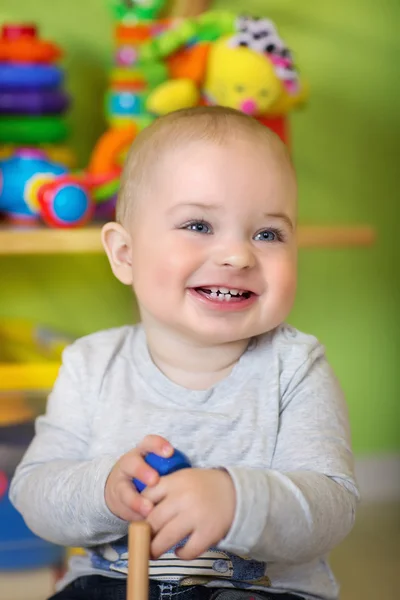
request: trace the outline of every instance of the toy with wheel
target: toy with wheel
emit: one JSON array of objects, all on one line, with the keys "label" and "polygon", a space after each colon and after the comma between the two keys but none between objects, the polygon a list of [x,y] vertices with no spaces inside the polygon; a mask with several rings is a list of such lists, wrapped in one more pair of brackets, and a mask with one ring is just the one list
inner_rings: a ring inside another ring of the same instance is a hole
[{"label": "toy with wheel", "polygon": [[88,189],[84,182],[67,174],[66,168],[56,163],[49,161],[45,153],[34,149],[20,149],[10,158],[0,161],[0,177],[2,184],[0,191],[0,212],[4,213],[8,220],[15,223],[34,223],[40,219],[50,226],[65,227],[75,227],[81,225],[90,219],[94,209],[93,202]]},{"label": "toy with wheel", "polygon": [[65,228],[82,226],[96,214],[104,219],[113,218],[123,159],[137,132],[137,128],[133,124],[126,127],[108,131],[100,139],[93,152],[87,171],[71,173],[61,164],[51,161],[44,151],[31,148],[23,148],[16,151],[11,156],[0,161],[0,179],[2,183],[0,190],[0,213],[4,214],[8,221],[18,224],[36,223],[40,221],[51,227]]}]

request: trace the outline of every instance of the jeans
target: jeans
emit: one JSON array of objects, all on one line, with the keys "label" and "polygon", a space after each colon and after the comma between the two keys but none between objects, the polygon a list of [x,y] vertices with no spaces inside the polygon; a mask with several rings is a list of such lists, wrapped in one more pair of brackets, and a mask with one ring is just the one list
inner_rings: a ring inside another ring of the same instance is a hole
[{"label": "jeans", "polygon": [[[226,588],[217,589],[209,588],[200,585],[184,587],[172,584],[150,580],[149,591],[149,600],[274,600],[301,600],[301,596],[289,594],[275,594],[264,592]],[[126,600],[126,580],[93,575],[79,578],[73,582],[60,592],[52,596],[49,600]]]}]

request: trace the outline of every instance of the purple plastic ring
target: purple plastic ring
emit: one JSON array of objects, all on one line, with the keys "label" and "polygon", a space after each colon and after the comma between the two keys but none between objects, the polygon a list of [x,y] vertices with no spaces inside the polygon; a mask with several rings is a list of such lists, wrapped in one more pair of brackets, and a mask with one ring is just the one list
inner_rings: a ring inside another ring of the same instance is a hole
[{"label": "purple plastic ring", "polygon": [[0,113],[5,114],[17,114],[21,115],[26,114],[32,115],[47,114],[61,114],[67,109],[70,103],[70,99],[66,93],[60,90],[52,89],[47,90],[28,90],[20,91],[14,90],[0,91]]}]

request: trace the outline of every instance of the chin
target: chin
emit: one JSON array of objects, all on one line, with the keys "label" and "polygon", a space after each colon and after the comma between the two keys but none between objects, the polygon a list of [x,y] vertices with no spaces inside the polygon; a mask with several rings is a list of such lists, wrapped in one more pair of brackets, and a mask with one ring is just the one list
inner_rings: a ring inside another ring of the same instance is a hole
[{"label": "chin", "polygon": [[229,329],[223,328],[214,327],[204,327],[197,329],[185,329],[186,335],[191,339],[195,340],[203,345],[210,346],[215,346],[234,343],[240,341],[250,338],[258,334],[251,333],[240,328],[229,327]]}]

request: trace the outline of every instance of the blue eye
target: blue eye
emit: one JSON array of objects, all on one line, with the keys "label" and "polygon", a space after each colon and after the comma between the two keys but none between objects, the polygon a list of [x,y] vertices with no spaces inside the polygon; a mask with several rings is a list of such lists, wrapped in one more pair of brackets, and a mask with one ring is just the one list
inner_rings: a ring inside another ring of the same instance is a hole
[{"label": "blue eye", "polygon": [[283,236],[281,231],[276,229],[266,229],[256,234],[254,238],[255,241],[264,241],[268,242],[283,241]]},{"label": "blue eye", "polygon": [[193,221],[191,222],[186,224],[183,228],[184,229],[198,233],[206,234],[210,234],[211,233],[211,229],[210,225],[203,221]]}]

